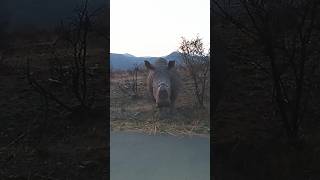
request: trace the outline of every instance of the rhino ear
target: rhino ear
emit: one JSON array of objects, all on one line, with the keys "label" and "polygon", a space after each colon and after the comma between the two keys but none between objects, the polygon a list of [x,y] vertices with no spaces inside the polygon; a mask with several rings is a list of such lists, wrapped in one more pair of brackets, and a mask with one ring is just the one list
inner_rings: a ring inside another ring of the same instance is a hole
[{"label": "rhino ear", "polygon": [[175,61],[169,61],[168,65],[168,69],[171,69],[175,67]]},{"label": "rhino ear", "polygon": [[148,61],[144,61],[146,68],[150,70],[154,70],[154,66]]}]

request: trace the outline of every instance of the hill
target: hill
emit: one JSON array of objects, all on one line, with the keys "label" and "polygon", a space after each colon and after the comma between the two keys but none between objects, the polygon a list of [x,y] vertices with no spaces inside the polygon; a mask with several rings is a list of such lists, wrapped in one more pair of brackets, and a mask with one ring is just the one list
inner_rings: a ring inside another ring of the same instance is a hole
[{"label": "hill", "polygon": [[[123,54],[111,53],[110,56],[110,64],[112,69],[117,70],[124,70],[132,68],[135,64],[139,65],[143,64],[146,59],[152,63],[159,57],[137,57],[127,53]],[[181,63],[182,60],[179,52],[176,51],[169,54],[170,55],[162,56],[162,57],[168,60],[175,60],[178,64]]]}]

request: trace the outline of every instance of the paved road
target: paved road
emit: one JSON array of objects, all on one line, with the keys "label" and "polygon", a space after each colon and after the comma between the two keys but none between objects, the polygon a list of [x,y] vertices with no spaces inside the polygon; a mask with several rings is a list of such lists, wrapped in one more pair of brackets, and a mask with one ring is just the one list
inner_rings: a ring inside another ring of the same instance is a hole
[{"label": "paved road", "polygon": [[197,137],[178,137],[161,135],[163,136],[153,136],[129,132],[111,132],[111,147],[110,151],[111,155],[110,165],[111,175],[111,180],[210,180],[210,147],[209,138]]}]

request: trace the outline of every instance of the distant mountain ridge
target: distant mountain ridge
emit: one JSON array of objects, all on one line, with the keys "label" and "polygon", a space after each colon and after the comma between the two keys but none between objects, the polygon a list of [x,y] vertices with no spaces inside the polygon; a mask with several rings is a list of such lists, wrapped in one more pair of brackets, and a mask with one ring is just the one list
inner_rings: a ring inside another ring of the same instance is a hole
[{"label": "distant mountain ridge", "polygon": [[[160,57],[137,57],[127,53],[124,54],[110,53],[110,64],[112,69],[115,70],[126,70],[134,67],[135,64],[139,65],[143,64],[145,60],[147,60],[152,63],[157,59]],[[177,64],[180,64],[182,61],[181,55],[179,52],[175,51],[167,55],[162,57],[169,61],[176,61]]]}]

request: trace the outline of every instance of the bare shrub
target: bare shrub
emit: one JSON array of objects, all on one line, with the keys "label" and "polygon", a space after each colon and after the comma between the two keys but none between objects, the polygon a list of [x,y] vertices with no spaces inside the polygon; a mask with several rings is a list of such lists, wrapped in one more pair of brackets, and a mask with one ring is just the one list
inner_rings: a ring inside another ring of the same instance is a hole
[{"label": "bare shrub", "polygon": [[180,49],[183,59],[183,61],[188,73],[192,79],[193,81],[193,88],[197,102],[200,108],[204,108],[204,102],[206,95],[206,90],[209,80],[210,60],[209,53],[205,53],[202,40],[198,37],[194,39],[188,40],[182,37],[182,40],[179,51]]},{"label": "bare shrub", "polygon": [[[81,110],[83,112],[89,111],[94,100],[94,92],[89,92],[88,83],[90,72],[90,68],[88,68],[87,56],[88,44],[88,37],[92,30],[92,19],[97,15],[98,11],[89,12],[88,7],[88,0],[85,0],[76,10],[76,16],[66,25],[61,21],[60,26],[55,30],[59,38],[52,44],[52,53],[53,57],[49,63],[50,77],[49,81],[61,85],[66,88],[69,93],[70,90],[80,104],[73,107],[68,106],[49,90],[45,89],[38,81],[29,74],[30,70],[28,64],[28,79],[30,83],[40,94],[53,100],[66,109],[73,112]],[[56,45],[59,41],[67,44],[66,48],[72,51],[66,51],[59,54]],[[62,58],[68,57],[69,53],[71,54],[72,60],[62,61]],[[60,55],[64,53],[64,57]]]},{"label": "bare shrub", "polygon": [[319,69],[318,62],[315,57],[316,48],[319,44],[317,39],[319,35],[316,30],[316,25],[319,18],[319,1],[314,0],[306,1],[299,0],[287,1],[271,1],[249,0],[239,0],[237,10],[238,14],[235,14],[233,8],[229,6],[223,6],[219,1],[214,0],[215,10],[214,14],[227,20],[237,27],[248,39],[253,40],[252,46],[259,48],[260,54],[264,61],[252,60],[263,73],[267,72],[273,84],[273,93],[274,105],[277,111],[287,135],[289,142],[297,145],[303,135],[301,129],[301,124],[304,120],[306,111],[311,97],[311,93],[315,90],[311,82],[314,82],[315,74]]},{"label": "bare shrub", "polygon": [[127,73],[129,77],[128,79],[123,79],[119,82],[117,84],[118,88],[125,94],[133,98],[135,98],[139,97],[139,93],[138,82],[138,73],[140,70],[139,66],[136,64],[135,63],[134,67],[128,70],[127,69]]}]

